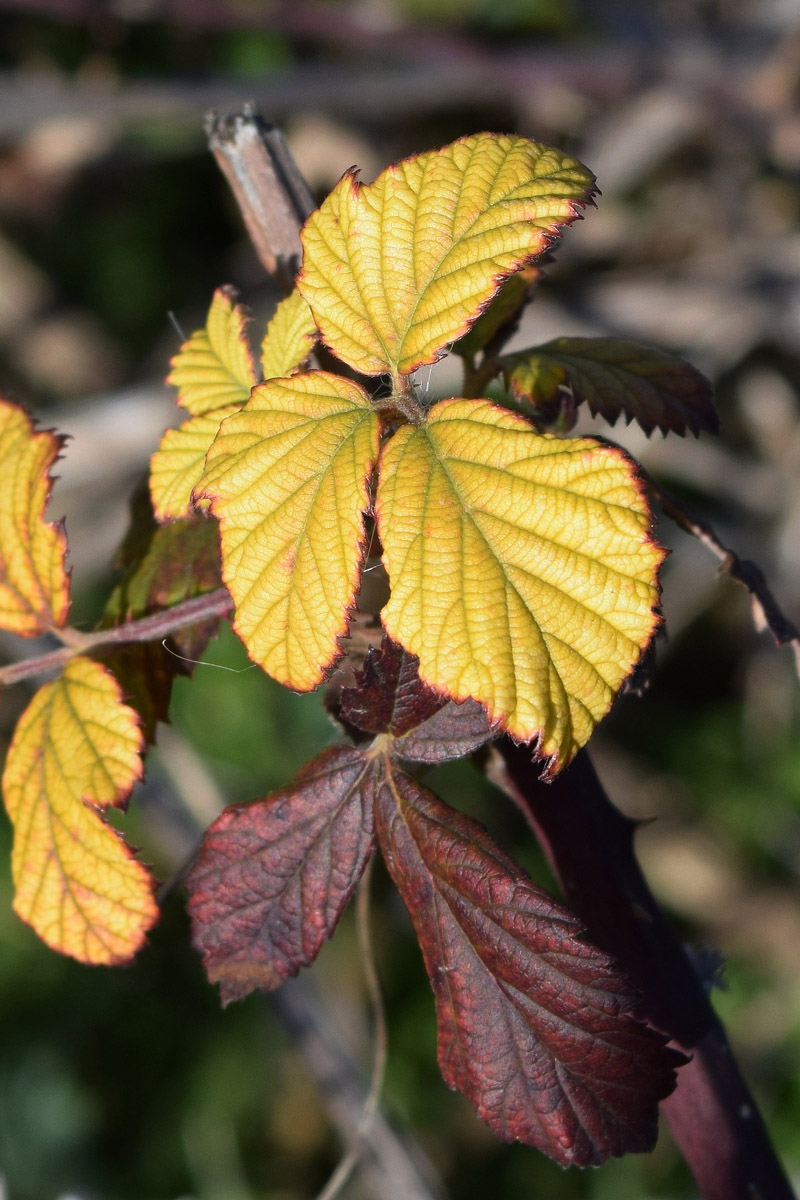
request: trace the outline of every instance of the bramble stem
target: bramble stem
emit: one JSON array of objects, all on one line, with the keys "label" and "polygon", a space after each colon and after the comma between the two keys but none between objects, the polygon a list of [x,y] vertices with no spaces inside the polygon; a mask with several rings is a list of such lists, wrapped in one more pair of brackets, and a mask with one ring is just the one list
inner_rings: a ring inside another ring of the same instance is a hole
[{"label": "bramble stem", "polygon": [[281,131],[261,118],[251,105],[245,105],[243,112],[221,115],[210,113],[206,123],[209,145],[235,196],[254,247],[267,272],[281,283],[287,292],[291,290],[301,256],[299,229],[314,208],[314,200],[289,151]]},{"label": "bramble stem", "polygon": [[740,1073],[724,1031],[690,959],[650,891],[637,862],[632,844],[637,823],[623,815],[609,800],[585,750],[551,783],[543,783],[529,749],[502,737],[488,771],[490,779],[513,799],[534,831],[573,911],[585,922],[590,941],[615,956],[641,994],[639,1015],[670,1036],[680,1049],[692,1055],[692,1060],[678,1070],[676,1090],[660,1106],[705,1200],[795,1200],[752,1096]]},{"label": "bramble stem", "polygon": [[463,388],[463,394],[465,398],[477,398],[483,396],[488,385],[500,375],[500,365],[498,359],[492,354],[485,351],[481,364],[476,367],[465,364],[465,378]]},{"label": "bramble stem", "polygon": [[160,640],[181,628],[228,615],[233,607],[233,602],[225,587],[191,599],[172,607],[144,617],[126,622],[121,625],[84,634],[71,628],[64,641],[68,643],[53,651],[0,668],[0,687],[10,686],[25,679],[55,671],[77,654],[92,652],[108,645],[122,645]]},{"label": "bramble stem", "polygon": [[800,677],[800,630],[784,614],[773,595],[759,566],[750,560],[743,559],[723,543],[709,523],[689,510],[674,496],[662,487],[647,473],[640,468],[650,491],[666,515],[683,530],[698,539],[720,562],[719,572],[726,573],[746,588],[750,593],[756,613],[756,627],[768,627],[778,646],[790,645],[793,651],[797,672]]}]

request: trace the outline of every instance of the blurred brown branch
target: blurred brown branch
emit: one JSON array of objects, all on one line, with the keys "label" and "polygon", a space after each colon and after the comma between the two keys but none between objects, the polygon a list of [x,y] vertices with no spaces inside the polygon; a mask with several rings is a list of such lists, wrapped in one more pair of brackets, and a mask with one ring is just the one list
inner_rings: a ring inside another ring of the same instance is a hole
[{"label": "blurred brown branch", "polygon": [[728,574],[748,590],[752,598],[756,625],[758,629],[769,628],[778,646],[791,645],[798,674],[800,676],[800,631],[783,612],[775,598],[760,567],[752,561],[740,558],[735,552],[724,544],[707,521],[692,512],[648,475],[646,482],[665,514],[686,532],[700,540],[720,562],[719,572]]}]

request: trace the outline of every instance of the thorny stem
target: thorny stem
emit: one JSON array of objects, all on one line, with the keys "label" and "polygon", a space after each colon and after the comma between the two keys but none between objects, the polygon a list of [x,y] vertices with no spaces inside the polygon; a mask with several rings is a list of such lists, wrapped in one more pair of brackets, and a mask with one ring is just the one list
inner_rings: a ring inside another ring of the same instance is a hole
[{"label": "thorny stem", "polygon": [[132,644],[159,640],[181,628],[228,615],[233,607],[233,602],[225,587],[191,599],[172,607],[139,619],[128,621],[121,625],[84,634],[74,629],[54,632],[66,643],[59,649],[0,668],[0,687],[9,686],[25,679],[57,670],[78,654],[89,653],[107,646]]},{"label": "thorny stem", "polygon": [[666,515],[681,528],[704,544],[721,564],[719,570],[728,574],[749,591],[753,601],[757,628],[768,627],[778,645],[791,645],[797,672],[800,677],[800,630],[785,616],[772,593],[759,566],[750,560],[743,559],[723,543],[708,522],[690,511],[674,496],[662,487],[646,472],[640,468],[649,489]]},{"label": "thorny stem", "polygon": [[376,967],[370,932],[370,883],[373,859],[368,862],[358,893],[356,919],[360,957],[373,1015],[374,1056],[369,1088],[353,1143],[318,1196],[316,1200],[334,1200],[347,1182],[362,1156],[377,1110],[385,1071],[388,1041],[385,1009]]},{"label": "thorny stem", "polygon": [[637,823],[623,815],[609,800],[585,750],[553,782],[543,783],[529,749],[500,738],[486,774],[515,801],[537,837],[573,911],[584,920],[590,940],[616,958],[641,994],[639,1015],[671,1036],[677,1046],[693,1056],[690,1062],[679,1069],[676,1089],[660,1106],[705,1200],[794,1200],[794,1195],[774,1151],[752,1095],[740,1073],[723,1028],[715,1014],[699,976],[642,875],[632,846]]}]

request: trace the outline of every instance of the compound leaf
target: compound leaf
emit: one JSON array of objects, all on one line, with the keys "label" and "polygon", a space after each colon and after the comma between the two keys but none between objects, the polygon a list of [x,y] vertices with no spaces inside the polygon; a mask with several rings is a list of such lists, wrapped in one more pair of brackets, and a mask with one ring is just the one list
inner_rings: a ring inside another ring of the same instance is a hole
[{"label": "compound leaf", "polygon": [[457,700],[475,698],[486,707],[491,724],[499,723],[520,741],[537,740],[537,756],[548,759],[550,775],[565,766],[589,737],[638,660],[657,623],[657,570],[664,553],[650,537],[650,515],[632,466],[622,451],[590,439],[563,439],[535,434],[526,420],[487,402],[455,399],[435,404],[423,426],[403,426],[383,448],[375,511],[392,593],[381,617],[389,636],[419,657],[421,678]]},{"label": "compound leaf", "polygon": [[20,720],[9,749],[3,780],[4,800],[15,829],[12,870],[16,891],[14,909],[48,945],[85,963],[110,964],[131,960],[157,917],[152,877],[98,810],[109,806],[124,807],[135,780],[140,779],[142,739],[135,712],[123,704],[119,684],[101,664],[78,656],[68,663],[61,677],[38,690]]},{"label": "compound leaf", "polygon": [[352,382],[322,371],[266,382],[255,389],[246,407],[226,420],[209,452],[207,470],[199,488],[220,520],[224,579],[236,606],[235,628],[252,658],[279,681],[299,691],[314,689],[339,655],[339,638],[345,634],[359,581],[364,538],[363,515],[369,504],[368,482],[378,451],[378,418],[362,389]]},{"label": "compound leaf", "polygon": [[251,351],[245,333],[248,317],[245,309],[235,303],[236,295],[234,288],[222,287],[215,291],[204,328],[194,332],[171,360],[171,370],[166,381],[178,388],[178,403],[195,417],[234,405],[241,406],[247,399],[257,379]]},{"label": "compound leaf", "polygon": [[43,520],[51,485],[49,470],[61,450],[63,439],[48,431],[37,432],[27,414],[15,404],[0,398],[0,478],[2,482],[3,502],[0,508],[0,627],[22,636],[31,637],[65,625],[69,606],[69,576],[65,567],[66,541],[63,529]]},{"label": "compound leaf", "polygon": [[657,348],[622,339],[563,337],[537,347],[506,357],[502,360],[505,380],[518,398],[546,411],[557,403],[560,390],[568,387],[577,403],[586,403],[592,413],[600,415],[613,424],[622,413],[628,422],[635,419],[649,435],[654,429],[681,434],[718,431],[718,421],[708,380],[691,364]]},{"label": "compound leaf", "polygon": [[411,778],[386,763],[376,797],[376,833],[388,867],[410,913],[421,946],[436,1001],[439,1064],[447,1084],[463,1092],[500,1139],[531,1143],[563,1165],[598,1165],[611,1156],[652,1149],[657,1133],[657,1103],[675,1088],[674,1068],[684,1059],[666,1047],[664,1038],[632,1017],[633,991],[605,954],[579,939],[580,923],[533,883],[476,822],[454,811]]},{"label": "compound leaf", "polygon": [[325,940],[331,936],[374,848],[373,784],[367,757],[356,749],[342,747],[327,750],[306,765],[290,786],[265,799],[226,808],[206,833],[196,862],[186,880],[195,947],[201,952],[210,981],[220,984],[223,1004],[243,997],[255,989],[272,990],[313,961]]},{"label": "compound leaf", "polygon": [[466,332],[507,277],[543,253],[591,199],[595,178],[577,160],[524,138],[484,133],[464,138],[440,150],[418,155],[388,167],[371,185],[360,185],[353,170],[347,173],[303,229],[304,260],[297,285],[310,306],[323,339],[338,356],[363,374],[405,374],[440,357],[449,345]]},{"label": "compound leaf", "polygon": [[313,349],[318,333],[310,308],[296,288],[291,294],[279,303],[267,329],[261,348],[261,363],[264,379],[284,377],[294,374],[306,363]]},{"label": "compound leaf", "polygon": [[157,450],[151,457],[150,488],[154,511],[159,521],[164,522],[188,516],[193,509],[192,494],[203,473],[206,456],[223,420],[239,410],[239,405],[231,405],[205,415],[191,418],[176,429],[167,429]]}]

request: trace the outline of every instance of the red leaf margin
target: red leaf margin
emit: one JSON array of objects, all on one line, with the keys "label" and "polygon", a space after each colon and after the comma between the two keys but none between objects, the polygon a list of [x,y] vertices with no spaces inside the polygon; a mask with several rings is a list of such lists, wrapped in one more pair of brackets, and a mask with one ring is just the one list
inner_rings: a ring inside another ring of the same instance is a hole
[{"label": "red leaf margin", "polygon": [[392,764],[384,756],[376,796],[376,832],[387,866],[407,906],[421,946],[436,1001],[439,1064],[447,1085],[463,1092],[500,1139],[531,1143],[562,1165],[596,1166],[613,1156],[652,1149],[657,1133],[657,1104],[675,1088],[675,1068],[686,1060],[667,1046],[665,1038],[633,1017],[636,995],[609,957],[578,937],[582,924],[535,885],[476,822],[456,812]]},{"label": "red leaf margin", "polygon": [[242,998],[255,989],[273,990],[314,960],[325,940],[331,936],[375,846],[369,758],[352,746],[328,749],[309,762],[288,787],[264,799],[228,807],[206,831],[197,859],[186,879],[194,945],[200,951],[210,982],[219,983],[223,1005]]}]

